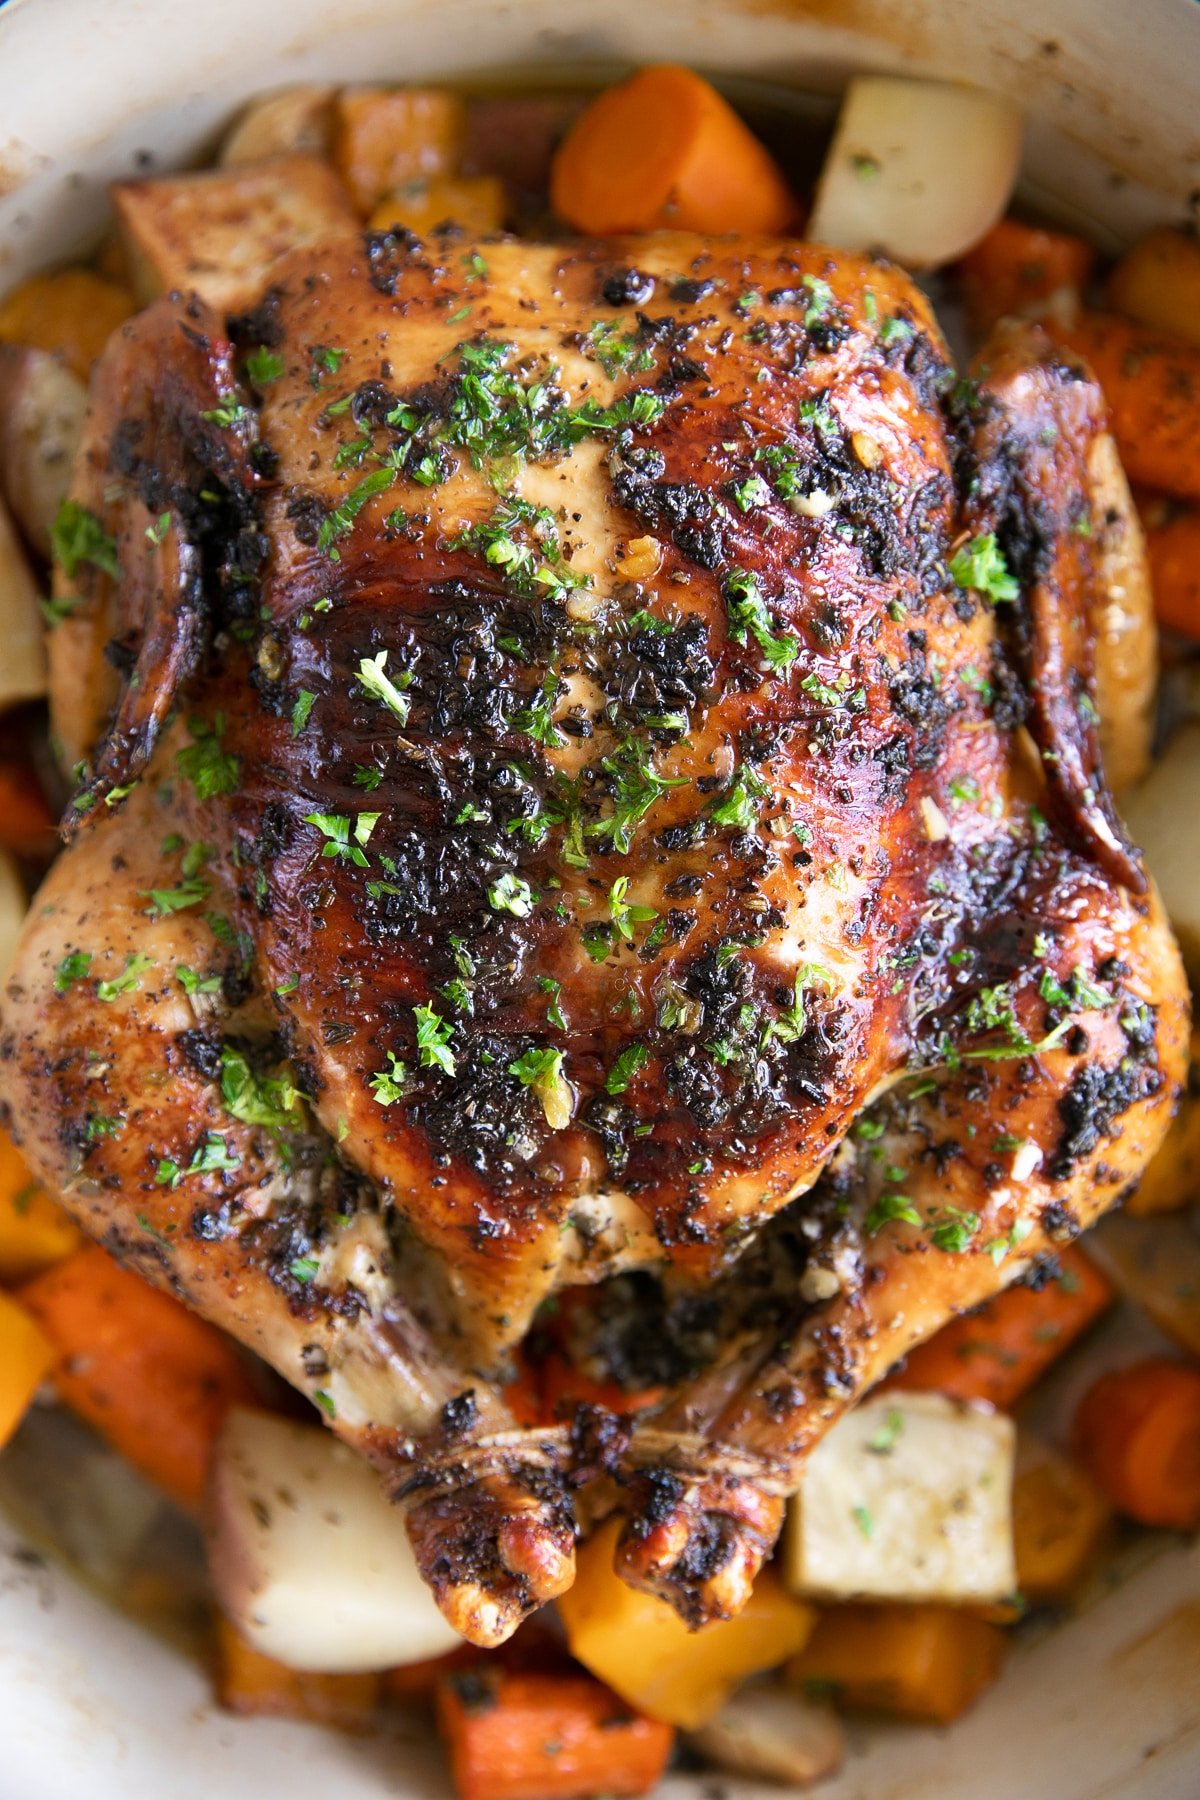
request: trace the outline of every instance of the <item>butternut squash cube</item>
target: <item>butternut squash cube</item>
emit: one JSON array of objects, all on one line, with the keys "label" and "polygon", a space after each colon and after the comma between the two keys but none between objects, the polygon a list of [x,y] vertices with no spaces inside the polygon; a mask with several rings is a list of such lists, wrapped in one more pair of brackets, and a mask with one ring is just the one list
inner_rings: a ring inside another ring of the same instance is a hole
[{"label": "butternut squash cube", "polygon": [[32,1317],[9,1296],[0,1292],[0,1449],[4,1446],[15,1432],[42,1381],[50,1372],[56,1360],[56,1350]]},{"label": "butternut squash cube", "polygon": [[34,1276],[71,1253],[81,1242],[79,1231],[63,1211],[37,1183],[9,1134],[0,1130],[0,1282],[19,1282]]},{"label": "butternut squash cube", "polygon": [[371,229],[387,231],[398,223],[422,238],[439,225],[450,222],[462,227],[469,235],[484,235],[498,231],[503,227],[507,206],[503,184],[494,176],[462,177],[448,176],[410,182],[384,197],[373,210],[368,222]]},{"label": "butternut squash cube", "polygon": [[817,1688],[851,1710],[881,1711],[907,1720],[945,1724],[962,1714],[999,1672],[1004,1646],[1004,1633],[966,1609],[936,1604],[905,1605],[858,1603],[835,1607],[822,1614],[804,1650],[788,1665],[787,1678],[805,1689]]},{"label": "butternut squash cube", "polygon": [[1070,1459],[1036,1438],[1023,1435],[1018,1446],[1017,1470],[1013,1490],[1013,1519],[1018,1593],[1030,1602],[1061,1599],[1069,1594],[1100,1547],[1112,1519],[1111,1507],[1087,1474]]},{"label": "butternut squash cube", "polygon": [[459,168],[465,136],[465,107],[462,98],[441,89],[356,87],[343,90],[334,104],[333,162],[357,209],[368,216],[384,196],[410,182],[453,174]]},{"label": "butternut squash cube", "polygon": [[695,1730],[717,1715],[738,1685],[750,1676],[781,1664],[804,1644],[813,1625],[814,1611],[789,1596],[771,1571],[760,1573],[751,1600],[741,1614],[692,1633],[666,1602],[627,1586],[613,1570],[613,1555],[621,1525],[613,1521],[579,1551],[575,1584],[557,1602],[573,1656],[631,1705],[655,1719]]},{"label": "butternut squash cube", "polygon": [[305,1721],[347,1731],[365,1731],[370,1727],[380,1694],[381,1676],[377,1673],[323,1673],[293,1670],[251,1646],[222,1614],[216,1620],[218,1702],[228,1711],[245,1716],[270,1716]]}]

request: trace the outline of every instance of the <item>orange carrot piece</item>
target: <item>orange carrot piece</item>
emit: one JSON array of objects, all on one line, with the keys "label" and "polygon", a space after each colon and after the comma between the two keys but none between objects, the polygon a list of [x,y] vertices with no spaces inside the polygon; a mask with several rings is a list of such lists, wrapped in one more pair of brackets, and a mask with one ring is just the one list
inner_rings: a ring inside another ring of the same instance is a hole
[{"label": "orange carrot piece", "polygon": [[1033,226],[1008,217],[1001,219],[957,265],[970,322],[977,331],[984,332],[1006,315],[1038,318],[1064,304],[1077,304],[1096,264],[1095,250],[1084,240],[1074,235]]},{"label": "orange carrot piece", "polygon": [[1148,233],[1121,258],[1110,275],[1107,288],[1109,301],[1114,309],[1143,324],[1174,335],[1200,347],[1200,240],[1190,234],[1164,226]]},{"label": "orange carrot piece", "polygon": [[1069,328],[1047,319],[1045,327],[1056,341],[1078,352],[1090,363],[1103,389],[1108,404],[1111,428],[1126,470],[1132,480],[1183,499],[1200,499],[1200,347],[1110,314],[1083,311]]},{"label": "orange carrot piece", "polygon": [[1177,508],[1159,504],[1142,508],[1142,520],[1149,560],[1155,611],[1160,625],[1193,638],[1200,638],[1200,508]]},{"label": "orange carrot piece", "polygon": [[1020,1286],[1009,1288],[975,1312],[955,1319],[911,1353],[904,1368],[885,1382],[887,1387],[911,1391],[935,1391],[964,1400],[984,1400],[999,1408],[1011,1408],[1067,1348],[1103,1313],[1113,1299],[1110,1284],[1083,1252],[1073,1245],[1060,1253],[1061,1274],[1038,1290]]},{"label": "orange carrot piece", "polygon": [[25,1281],[77,1250],[82,1240],[72,1221],[37,1183],[9,1133],[0,1129],[0,1283]]},{"label": "orange carrot piece", "polygon": [[0,758],[0,847],[24,855],[50,857],[56,846],[56,823],[31,765],[23,760]]},{"label": "orange carrot piece", "polygon": [[666,64],[642,69],[625,82],[605,90],[587,107],[557,150],[552,163],[551,199],[555,212],[576,229],[594,235],[665,227],[710,232],[774,233],[786,230],[797,218],[797,205],[781,172],[767,150],[711,84],[687,68]]},{"label": "orange carrot piece", "polygon": [[454,174],[460,162],[465,132],[465,106],[461,97],[441,89],[357,87],[341,90],[334,103],[332,156],[335,167],[359,212],[369,215],[383,197],[409,182]]},{"label": "orange carrot piece", "polygon": [[386,1696],[406,1704],[432,1705],[440,1680],[472,1668],[479,1662],[480,1653],[474,1646],[465,1644],[437,1657],[389,1669],[382,1676],[383,1691]]},{"label": "orange carrot piece", "polygon": [[851,1709],[881,1711],[908,1720],[946,1724],[964,1712],[999,1672],[1005,1641],[1003,1632],[968,1609],[939,1604],[853,1604],[835,1606],[823,1612],[806,1646],[788,1666],[788,1680],[805,1688],[814,1685],[831,1690],[836,1702]]},{"label": "orange carrot piece", "polygon": [[132,314],[137,306],[131,291],[85,268],[71,267],[54,274],[35,275],[12,291],[0,304],[0,341],[55,353],[84,381],[112,332]]},{"label": "orange carrot piece", "polygon": [[268,1716],[304,1721],[355,1733],[370,1729],[380,1694],[380,1676],[376,1673],[319,1673],[293,1670],[265,1655],[247,1643],[225,1617],[219,1614],[216,1620],[216,1685],[218,1701],[226,1710],[244,1716]]},{"label": "orange carrot piece", "polygon": [[633,1713],[611,1690],[586,1675],[507,1673],[482,1663],[476,1670],[442,1679],[437,1690],[437,1723],[449,1750],[454,1784],[460,1800],[582,1800],[591,1795],[635,1796],[645,1793],[661,1776],[673,1744],[674,1728]]},{"label": "orange carrot piece", "polygon": [[1200,1369],[1161,1356],[1134,1363],[1101,1377],[1086,1394],[1075,1416],[1075,1452],[1118,1511],[1146,1525],[1186,1530],[1200,1527]]},{"label": "orange carrot piece", "polygon": [[63,1357],[55,1379],[60,1398],[124,1457],[187,1511],[199,1511],[212,1447],[228,1408],[235,1404],[256,1405],[258,1398],[234,1343],[179,1302],[118,1265],[97,1245],[88,1245],[28,1283],[17,1296]]}]

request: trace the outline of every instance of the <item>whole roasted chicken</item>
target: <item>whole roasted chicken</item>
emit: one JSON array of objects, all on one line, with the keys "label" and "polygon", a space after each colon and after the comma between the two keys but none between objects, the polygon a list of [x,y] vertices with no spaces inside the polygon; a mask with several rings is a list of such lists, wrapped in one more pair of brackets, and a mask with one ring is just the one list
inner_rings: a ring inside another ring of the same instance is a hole
[{"label": "whole roasted chicken", "polygon": [[[187,295],[161,299],[115,338],[97,370],[68,520],[51,665],[56,732],[80,771],[63,853],[34,905],[3,1006],[3,1091],[29,1160],[89,1232],[266,1357],[379,1467],[445,1615],[473,1642],[492,1645],[571,1582],[577,1533],[620,1511],[619,1572],[698,1624],[741,1607],[820,1433],[917,1342],[1069,1241],[1133,1184],[1167,1128],[1184,1063],[1185,984],[1167,924],[1108,798],[1098,744],[1113,707],[1112,617],[1145,591],[1128,497],[1089,372],[1028,328],[1000,334],[971,379],[957,379],[925,299],[893,266],[794,243],[664,236],[565,248],[389,232],[295,253],[251,313],[226,320]],[[568,1289],[570,1313],[577,1357],[596,1377],[655,1395],[637,1414],[594,1403],[532,1425],[508,1398],[525,1342]]]}]

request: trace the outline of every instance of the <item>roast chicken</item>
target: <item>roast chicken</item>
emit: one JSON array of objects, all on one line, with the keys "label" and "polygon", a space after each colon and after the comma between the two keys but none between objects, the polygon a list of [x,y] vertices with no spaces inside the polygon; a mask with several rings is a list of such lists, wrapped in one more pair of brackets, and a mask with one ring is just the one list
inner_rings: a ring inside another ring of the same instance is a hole
[{"label": "roast chicken", "polygon": [[[924,297],[896,267],[803,244],[668,235],[564,247],[391,232],[295,252],[251,312],[225,319],[189,294],[161,298],[113,339],[94,376],[51,650],[54,729],[78,776],[60,855],[32,909],[3,1004],[3,1096],[30,1164],[92,1235],[273,1363],[381,1473],[443,1612],[467,1639],[491,1646],[571,1583],[577,1536],[619,1512],[618,1572],[698,1625],[742,1606],[819,1435],[917,1342],[1014,1279],[1029,1279],[1134,1184],[1169,1122],[1184,1065],[1186,987],[1167,922],[1108,794],[1100,750],[1114,693],[1105,620],[1140,590],[1136,528],[1093,378],[1029,327],[1005,328],[960,378]],[[567,1301],[582,1365],[651,1405],[574,1404],[531,1426],[512,1397],[529,1335]]]}]

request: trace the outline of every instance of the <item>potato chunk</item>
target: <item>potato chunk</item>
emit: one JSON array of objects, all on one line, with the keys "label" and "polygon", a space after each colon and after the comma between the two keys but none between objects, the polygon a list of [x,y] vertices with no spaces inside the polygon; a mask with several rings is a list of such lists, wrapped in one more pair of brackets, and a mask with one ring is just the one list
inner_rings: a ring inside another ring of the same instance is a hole
[{"label": "potato chunk", "polygon": [[1144,781],[1122,797],[1122,811],[1132,839],[1142,847],[1148,870],[1155,879],[1193,981],[1200,979],[1200,840],[1191,825],[1195,785],[1200,773],[1200,724],[1191,723],[1177,732]]},{"label": "potato chunk", "polygon": [[328,148],[331,126],[331,111],[334,89],[330,87],[301,85],[287,88],[256,98],[238,118],[222,143],[218,161],[225,166],[239,165],[294,152],[324,153]]},{"label": "potato chunk", "polygon": [[19,702],[40,697],[46,693],[47,679],[42,625],[37,602],[37,589],[10,516],[0,499],[0,634],[4,647],[0,662],[0,711]]},{"label": "potato chunk", "polygon": [[287,251],[353,230],[356,220],[343,189],[329,166],[317,156],[296,153],[234,168],[159,180],[121,184],[114,189],[114,203],[140,300],[147,302],[163,291],[192,289],[220,311],[230,311],[250,304],[259,296],[271,265]]},{"label": "potato chunk", "polygon": [[386,1499],[370,1466],[325,1430],[236,1406],[229,1414],[215,1452],[211,1481],[210,1561],[217,1596],[228,1619],[254,1649],[293,1668],[328,1674],[362,1672],[429,1659],[453,1648],[461,1641],[442,1617],[417,1570],[401,1513]]},{"label": "potato chunk", "polygon": [[81,442],[88,395],[84,383],[53,355],[43,350],[0,345],[0,487],[28,543],[43,557],[50,557],[50,531],[67,491],[73,464]]},{"label": "potato chunk", "polygon": [[984,1601],[1010,1594],[1015,1588],[1011,1504],[1014,1428],[1008,1417],[932,1394],[888,1394],[866,1400],[837,1424],[811,1454],[800,1491],[791,1505],[784,1550],[785,1579],[794,1592],[816,1596],[923,1600]]}]

